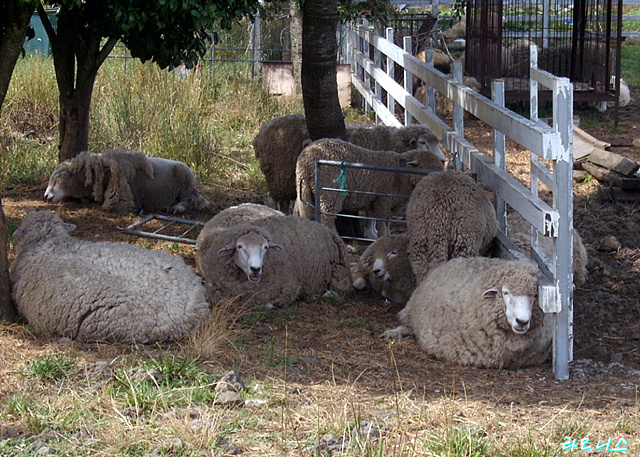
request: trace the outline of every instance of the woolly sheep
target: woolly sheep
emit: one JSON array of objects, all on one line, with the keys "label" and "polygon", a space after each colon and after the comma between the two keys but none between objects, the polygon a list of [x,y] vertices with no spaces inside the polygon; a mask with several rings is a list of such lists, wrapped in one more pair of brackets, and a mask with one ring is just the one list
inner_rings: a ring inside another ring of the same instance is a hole
[{"label": "woolly sheep", "polygon": [[50,178],[44,197],[51,203],[56,203],[67,197],[87,199],[99,203],[104,210],[118,212],[131,212],[141,210],[154,211],[168,209],[175,213],[183,212],[190,209],[200,210],[206,208],[209,202],[201,196],[197,189],[194,175],[185,163],[163,158],[147,157],[140,151],[106,150],[99,154],[84,152],[57,165]]},{"label": "woolly sheep", "polygon": [[[295,172],[297,159],[303,149],[310,141],[304,114],[293,114],[272,119],[262,126],[252,142],[255,154],[265,178],[267,189],[277,208],[289,214],[291,203],[297,198]],[[394,150],[398,153],[417,148],[432,151],[444,161],[447,160],[439,147],[438,140],[426,126],[418,125],[398,128],[360,124],[347,124],[347,139],[353,143],[371,150]]]},{"label": "woolly sheep", "polygon": [[384,333],[388,337],[395,337],[413,332],[422,348],[437,359],[462,365],[486,368],[516,368],[541,364],[546,360],[550,351],[552,339],[552,320],[550,315],[544,315],[536,301],[539,272],[535,265],[527,261],[512,261],[479,257],[453,259],[439,265],[431,271],[415,290],[406,306],[398,315],[403,326]]},{"label": "woolly sheep", "polygon": [[410,234],[409,256],[414,274],[418,283],[422,280],[427,272],[437,264],[455,257],[469,257],[482,255],[489,249],[497,230],[497,222],[494,208],[486,194],[472,178],[459,171],[449,170],[444,172],[425,176],[416,186],[409,200],[406,217],[408,230]]},{"label": "woolly sheep", "polygon": [[[296,169],[296,185],[299,193],[294,206],[294,214],[310,219],[315,217],[314,208],[308,204],[314,202],[315,187],[314,183],[315,163],[320,159],[362,163],[386,166],[399,167],[406,165],[410,167],[441,171],[444,167],[442,161],[434,154],[428,151],[416,150],[400,153],[389,151],[371,151],[341,140],[327,139],[317,141],[305,148],[299,157]],[[321,212],[337,214],[344,210],[354,212],[365,211],[367,215],[386,219],[403,211],[407,204],[406,199],[382,195],[360,194],[347,194],[340,192],[323,192],[320,199]],[[344,168],[347,188],[360,191],[389,193],[410,195],[415,185],[422,176],[417,174],[383,172],[356,168]],[[341,171],[326,169],[322,176],[322,187],[335,187],[339,185],[331,182]],[[335,216],[323,215],[323,224],[335,230]]]},{"label": "woolly sheep", "polygon": [[49,211],[35,211],[26,215],[15,236],[20,238],[16,258],[10,269],[13,298],[18,312],[36,329],[50,334],[86,341],[130,342],[146,343],[182,338],[210,314],[202,281],[182,259],[165,252],[152,251],[124,243],[87,241],[74,238],[67,233],[76,227],[63,222],[59,216]]},{"label": "woolly sheep", "polygon": [[[306,296],[323,293],[329,289],[346,296],[351,290],[351,280],[346,251],[343,243],[337,235],[318,223],[294,216],[275,215],[225,227],[221,226],[216,227],[213,218],[205,227],[198,237],[196,245],[196,265],[205,280],[205,286],[212,303],[228,297],[263,305],[287,306]],[[224,212],[236,212],[244,210],[240,207],[225,210],[217,216],[218,220],[230,220]]]},{"label": "woolly sheep", "polygon": [[[508,215],[508,223],[507,234],[509,238],[523,253],[529,254],[530,248],[530,235],[531,225],[519,214],[514,212]],[[575,229],[573,229],[573,278],[575,286],[579,287],[585,284],[587,275],[588,255],[581,237]],[[538,241],[539,245],[547,257],[551,258],[553,247],[553,243],[551,237],[539,236]]]},{"label": "woolly sheep", "polygon": [[379,292],[390,301],[405,304],[416,286],[407,251],[409,238],[405,233],[395,235],[386,235],[378,239],[367,248],[360,257],[358,262],[353,272],[353,287],[358,291],[370,287]]}]

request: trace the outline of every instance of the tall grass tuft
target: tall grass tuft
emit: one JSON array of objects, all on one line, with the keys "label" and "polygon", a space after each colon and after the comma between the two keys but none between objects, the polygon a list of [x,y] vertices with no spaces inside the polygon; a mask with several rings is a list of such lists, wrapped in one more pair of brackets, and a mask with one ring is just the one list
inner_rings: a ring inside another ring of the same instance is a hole
[{"label": "tall grass tuft", "polygon": [[188,72],[170,72],[161,70],[152,63],[144,64],[114,60],[107,61],[96,84],[92,117],[92,145],[98,150],[113,148],[140,150],[148,154],[183,161],[191,167],[199,181],[240,190],[260,188],[262,179],[253,156],[251,141],[259,126],[273,117],[295,109],[294,103],[281,103],[263,94],[260,83],[241,67],[220,65],[211,68],[207,66]]},{"label": "tall grass tuft", "polygon": [[[259,79],[252,77],[249,67],[238,64],[207,65],[189,72],[172,72],[159,69],[155,64],[114,58],[107,60],[99,72],[94,89],[91,111],[89,150],[95,152],[110,148],[119,148],[142,151],[148,155],[183,161],[192,168],[198,180],[223,190],[264,191],[264,182],[253,154],[251,141],[261,125],[274,117],[302,111],[301,101],[278,100],[263,92]],[[0,119],[0,184],[9,187],[17,185],[43,185],[57,162],[58,128],[58,92],[51,58],[31,57],[19,60]]]},{"label": "tall grass tuft", "polygon": [[36,185],[45,180],[57,160],[58,92],[51,59],[38,57],[29,57],[18,60],[0,116],[0,183],[10,186],[21,185]]}]

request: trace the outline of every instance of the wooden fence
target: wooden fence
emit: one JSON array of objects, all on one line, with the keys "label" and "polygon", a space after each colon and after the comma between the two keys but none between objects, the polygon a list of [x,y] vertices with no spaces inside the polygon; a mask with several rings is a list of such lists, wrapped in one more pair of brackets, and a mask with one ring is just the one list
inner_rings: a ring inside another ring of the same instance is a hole
[{"label": "wooden fence", "polygon": [[[508,239],[505,228],[507,206],[521,214],[531,225],[532,259],[537,262],[544,276],[539,283],[539,303],[545,313],[551,313],[556,320],[553,349],[553,369],[557,379],[568,379],[573,343],[573,239],[573,181],[572,176],[573,126],[572,121],[573,87],[567,78],[559,78],[537,68],[537,49],[532,48],[531,89],[531,116],[526,118],[504,107],[504,87],[499,81],[494,84],[493,101],[462,85],[461,61],[454,63],[454,77],[441,73],[430,63],[424,63],[393,43],[393,29],[387,29],[385,38],[375,34],[367,26],[354,26],[344,29],[343,56],[352,67],[352,82],[368,112],[373,110],[378,120],[384,124],[401,126],[400,117],[406,125],[415,122],[428,125],[450,152],[457,169],[466,167],[495,192],[500,239],[509,257],[522,257]],[[494,128],[494,161],[488,158],[464,138],[464,114],[465,110]],[[506,171],[505,142],[507,136],[530,151],[530,188],[526,187]],[[543,86],[551,90],[553,101],[553,118],[550,125],[538,119],[538,86]],[[449,125],[435,114],[435,92],[452,101],[454,105],[453,126]],[[427,86],[427,107],[412,95],[414,76]],[[554,254],[548,259],[538,245],[538,236],[548,236],[554,240]],[[551,204],[540,198],[538,182],[543,183],[553,195]],[[399,72],[404,74],[402,86],[393,78]],[[404,39],[404,49],[411,50],[411,37]]]}]

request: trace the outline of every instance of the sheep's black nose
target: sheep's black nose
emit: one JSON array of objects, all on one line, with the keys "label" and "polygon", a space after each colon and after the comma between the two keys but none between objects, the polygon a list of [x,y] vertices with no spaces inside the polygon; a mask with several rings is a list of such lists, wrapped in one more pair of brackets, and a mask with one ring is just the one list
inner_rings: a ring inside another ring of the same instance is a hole
[{"label": "sheep's black nose", "polygon": [[376,276],[379,275],[380,271],[380,269],[375,269],[373,272]]},{"label": "sheep's black nose", "polygon": [[256,274],[260,273],[261,269],[260,267],[250,267],[251,272],[255,274]]},{"label": "sheep's black nose", "polygon": [[516,318],[516,322],[521,326],[523,327],[529,324],[529,320],[524,321]]}]

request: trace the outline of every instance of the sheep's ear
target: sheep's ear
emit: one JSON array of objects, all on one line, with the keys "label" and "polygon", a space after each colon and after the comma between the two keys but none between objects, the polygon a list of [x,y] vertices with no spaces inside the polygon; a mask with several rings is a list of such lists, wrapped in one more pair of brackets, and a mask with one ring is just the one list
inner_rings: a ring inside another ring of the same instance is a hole
[{"label": "sheep's ear", "polygon": [[218,251],[218,255],[223,256],[230,255],[235,253],[236,249],[235,243],[232,243],[225,246]]},{"label": "sheep's ear", "polygon": [[413,149],[415,148],[417,141],[415,138],[411,138],[409,142],[409,146]]},{"label": "sheep's ear", "polygon": [[76,225],[69,223],[63,223],[62,226],[63,227],[65,231],[70,232],[76,229]]},{"label": "sheep's ear", "polygon": [[417,160],[411,160],[413,161],[408,161],[406,162],[406,166],[411,167],[417,167],[419,165]]},{"label": "sheep's ear", "polygon": [[268,247],[268,251],[271,252],[279,252],[283,251],[283,247],[277,244],[269,244]]},{"label": "sheep's ear", "polygon": [[484,297],[493,297],[497,296],[499,292],[497,288],[493,287],[495,288],[491,288],[484,291],[482,295]]}]

